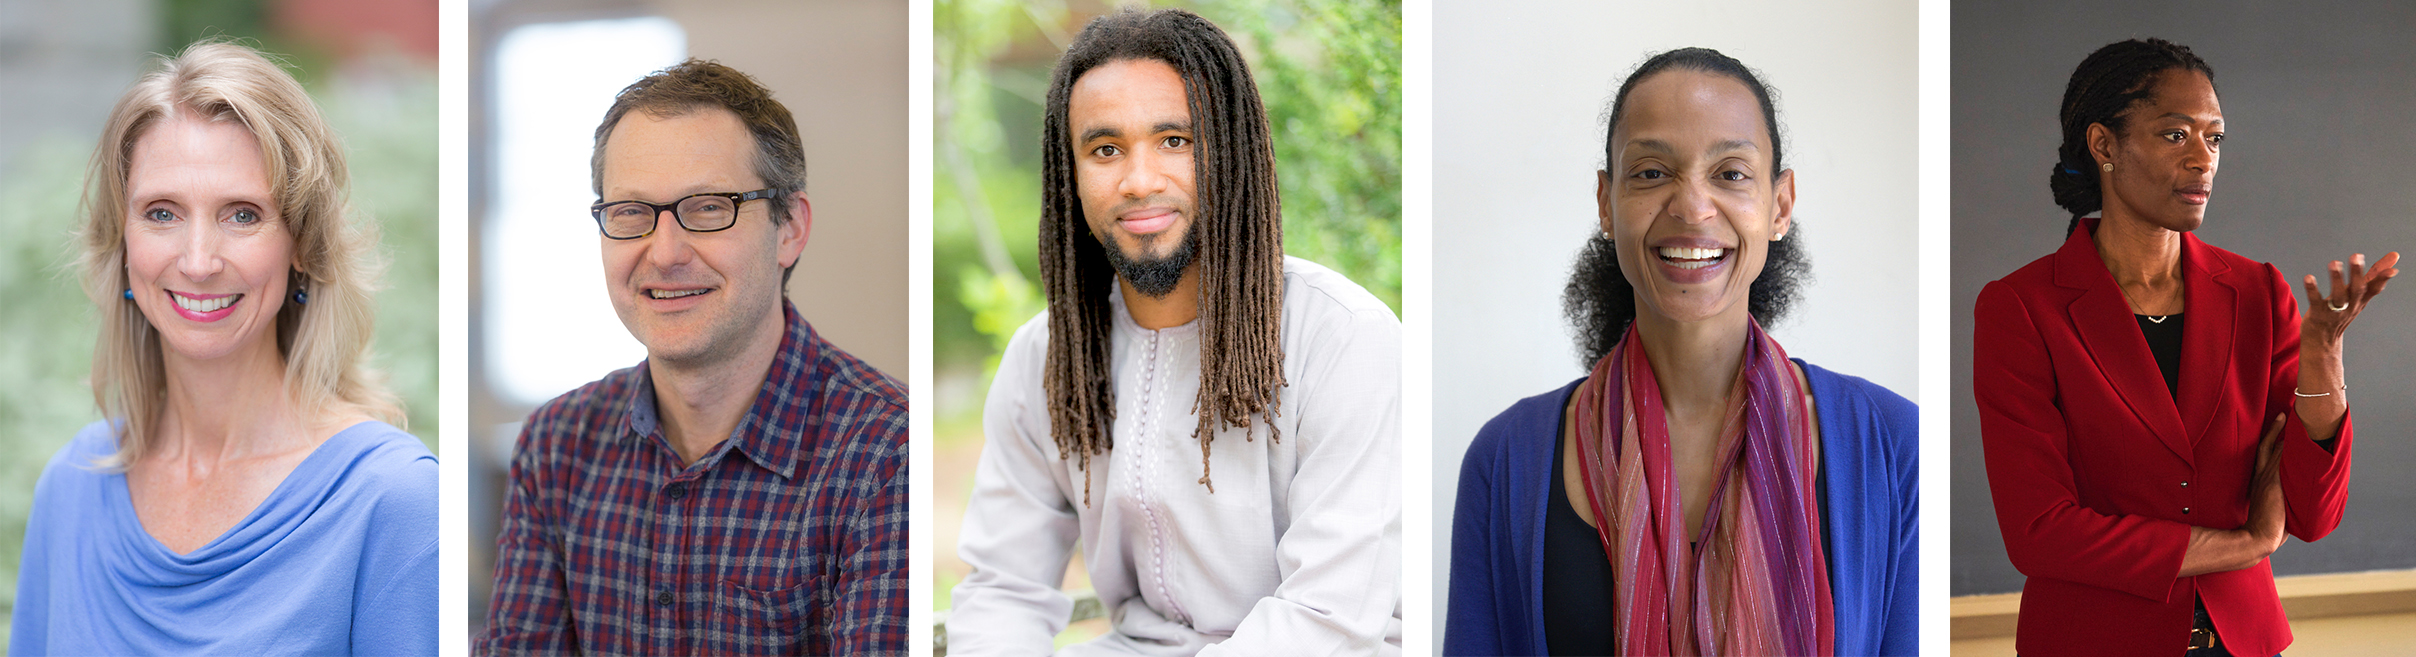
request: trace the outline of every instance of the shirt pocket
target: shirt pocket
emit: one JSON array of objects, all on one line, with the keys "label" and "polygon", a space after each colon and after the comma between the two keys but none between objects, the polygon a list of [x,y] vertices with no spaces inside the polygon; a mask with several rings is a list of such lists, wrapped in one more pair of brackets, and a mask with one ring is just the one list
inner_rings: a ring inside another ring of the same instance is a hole
[{"label": "shirt pocket", "polygon": [[738,655],[779,655],[804,654],[807,609],[813,587],[809,584],[772,591],[755,590],[727,580],[718,583],[709,625],[713,632],[711,653]]}]

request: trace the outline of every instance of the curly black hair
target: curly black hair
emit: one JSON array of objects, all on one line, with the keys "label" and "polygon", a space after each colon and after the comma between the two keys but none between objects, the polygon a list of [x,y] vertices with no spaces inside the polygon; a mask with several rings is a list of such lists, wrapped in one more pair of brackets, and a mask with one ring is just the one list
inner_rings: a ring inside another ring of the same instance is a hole
[{"label": "curly black hair", "polygon": [[2200,72],[2214,85],[2214,70],[2187,47],[2156,38],[2125,40],[2102,47],[2087,56],[2072,73],[2059,110],[2062,140],[2048,183],[2055,202],[2073,216],[2065,235],[2078,227],[2080,217],[2102,210],[2103,200],[2098,166],[2086,143],[2089,125],[2101,124],[2119,135],[2127,124],[2126,115],[2135,104],[2150,98],[2163,73],[2176,70]]},{"label": "curly black hair", "polygon": [[[1575,332],[1581,367],[1591,367],[1617,343],[1637,314],[1634,289],[1620,269],[1614,241],[1598,231],[1581,250],[1563,294],[1563,312]],[[1653,55],[1631,71],[1614,96],[1605,118],[1605,160],[1607,168],[1612,136],[1624,115],[1625,101],[1638,82],[1665,71],[1695,71],[1731,77],[1745,85],[1758,98],[1771,139],[1772,171],[1783,171],[1783,146],[1772,92],[1754,71],[1735,59],[1708,48],[1684,48]],[[1768,326],[1780,320],[1800,297],[1800,286],[1810,279],[1810,261],[1803,249],[1803,233],[1799,221],[1788,239],[1770,242],[1764,269],[1749,287],[1748,312],[1759,322]]]}]

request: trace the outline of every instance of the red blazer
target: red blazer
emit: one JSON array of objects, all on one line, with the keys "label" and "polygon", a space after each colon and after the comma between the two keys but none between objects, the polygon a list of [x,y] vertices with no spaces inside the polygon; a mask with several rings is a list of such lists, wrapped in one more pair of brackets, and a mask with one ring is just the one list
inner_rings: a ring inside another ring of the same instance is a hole
[{"label": "red blazer", "polygon": [[[2276,269],[2182,235],[2185,321],[2178,393],[2169,391],[2123,295],[2093,247],[2090,219],[2058,251],[1986,286],[1976,301],[1973,376],[1991,495],[2010,560],[2025,576],[2015,648],[2028,655],[2178,655],[2184,650],[2192,624],[2194,599],[2202,598],[2228,650],[2237,655],[2277,655],[2293,640],[2266,560],[2241,570],[2178,578],[2192,525],[2233,530],[2245,524],[2256,446],[2269,419],[2290,408],[2296,382],[2300,316],[2289,287]],[[2295,414],[2287,422],[2279,455],[2288,533],[2310,542],[2337,527],[2344,507],[2353,443],[2352,422],[2345,416],[2331,452],[2311,441]]]}]

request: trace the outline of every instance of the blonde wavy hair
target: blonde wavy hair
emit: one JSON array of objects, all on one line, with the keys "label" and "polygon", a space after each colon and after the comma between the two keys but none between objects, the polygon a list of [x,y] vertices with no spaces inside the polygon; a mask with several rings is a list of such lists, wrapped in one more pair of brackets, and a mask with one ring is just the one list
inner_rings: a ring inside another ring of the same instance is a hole
[{"label": "blonde wavy hair", "polygon": [[151,445],[166,398],[166,376],[160,335],[123,291],[130,288],[125,245],[129,164],[134,147],[148,129],[177,114],[242,124],[258,139],[278,216],[294,240],[292,281],[307,284],[308,304],[285,302],[276,315],[276,342],[285,362],[284,387],[304,419],[341,409],[354,409],[399,427],[404,421],[399,400],[364,362],[373,335],[373,294],[385,266],[375,226],[350,218],[346,161],[342,148],[315,104],[292,76],[257,50],[224,38],[194,43],[138,80],[116,103],[89,166],[82,204],[85,225],[77,232],[83,288],[99,309],[101,332],[96,340],[91,380],[95,400],[104,416],[118,419],[118,452],[97,461],[103,467],[122,467],[140,459]]}]

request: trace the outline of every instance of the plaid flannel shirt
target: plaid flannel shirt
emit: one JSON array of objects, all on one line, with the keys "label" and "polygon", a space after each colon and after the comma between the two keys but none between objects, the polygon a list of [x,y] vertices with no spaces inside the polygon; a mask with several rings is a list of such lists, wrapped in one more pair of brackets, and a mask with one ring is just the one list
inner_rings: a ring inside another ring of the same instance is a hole
[{"label": "plaid flannel shirt", "polygon": [[623,369],[546,403],[528,419],[519,437],[502,524],[487,631],[474,643],[477,654],[884,654],[905,652],[908,597],[907,409],[902,385],[818,337],[785,301],[786,334],[755,402],[729,439],[684,468],[659,426],[647,364]]}]

